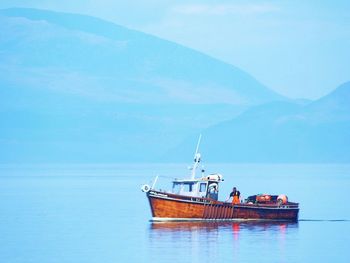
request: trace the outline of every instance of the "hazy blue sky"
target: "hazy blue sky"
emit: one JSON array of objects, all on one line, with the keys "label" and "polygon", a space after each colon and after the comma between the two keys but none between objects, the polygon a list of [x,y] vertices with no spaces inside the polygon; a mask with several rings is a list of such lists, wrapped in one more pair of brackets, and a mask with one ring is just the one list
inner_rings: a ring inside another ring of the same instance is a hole
[{"label": "hazy blue sky", "polygon": [[343,82],[350,80],[350,1],[299,1],[293,0],[281,1],[230,1],[226,0],[216,1],[203,0],[199,1],[191,0],[138,0],[119,1],[113,0],[24,0],[1,0],[0,8],[15,7],[31,7],[70,12],[87,14],[103,18],[125,26],[149,33],[184,45],[199,50],[244,69],[269,87],[285,95],[292,97],[317,98],[327,93]]}]

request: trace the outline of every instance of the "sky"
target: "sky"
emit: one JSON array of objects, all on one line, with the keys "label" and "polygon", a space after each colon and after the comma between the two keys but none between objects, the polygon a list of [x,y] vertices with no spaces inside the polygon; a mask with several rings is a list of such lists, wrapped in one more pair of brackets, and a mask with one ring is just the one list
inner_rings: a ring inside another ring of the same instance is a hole
[{"label": "sky", "polygon": [[124,26],[151,34],[183,45],[202,52],[236,66],[246,71],[268,87],[283,95],[293,98],[316,99],[325,95],[344,82],[350,81],[350,1],[320,1],[311,0],[307,1],[293,0],[266,1],[192,0],[131,0],[127,1],[109,0],[45,0],[1,0],[0,8],[19,7],[29,7],[76,13],[86,14],[102,18]]}]

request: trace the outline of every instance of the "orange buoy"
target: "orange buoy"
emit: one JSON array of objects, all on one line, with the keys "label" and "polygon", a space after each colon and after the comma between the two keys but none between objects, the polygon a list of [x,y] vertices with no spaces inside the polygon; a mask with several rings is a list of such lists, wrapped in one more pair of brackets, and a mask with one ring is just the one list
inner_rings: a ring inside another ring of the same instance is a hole
[{"label": "orange buoy", "polygon": [[280,194],[277,198],[277,202],[281,204],[286,204],[288,201],[288,197],[286,195],[282,194]]}]

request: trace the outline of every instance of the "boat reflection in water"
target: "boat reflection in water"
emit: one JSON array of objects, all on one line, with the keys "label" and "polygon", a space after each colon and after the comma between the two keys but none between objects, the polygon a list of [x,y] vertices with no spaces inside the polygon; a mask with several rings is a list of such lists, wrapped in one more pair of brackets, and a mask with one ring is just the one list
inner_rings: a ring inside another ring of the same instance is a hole
[{"label": "boat reflection in water", "polygon": [[[292,246],[296,238],[298,227],[298,222],[271,222],[243,221],[241,222],[154,222],[150,224],[149,232],[150,248],[153,255],[164,256],[165,253],[169,253],[169,261],[171,256],[175,257],[179,254],[186,253],[191,256],[191,262],[201,262],[203,257],[207,259],[206,262],[220,262],[226,259],[234,259],[238,262],[243,261],[254,256],[254,261],[263,253],[271,253],[275,254],[280,263],[285,261],[286,251],[288,246]],[[164,254],[159,255],[162,250]]]},{"label": "boat reflection in water", "polygon": [[213,232],[222,230],[226,231],[230,231],[234,234],[237,234],[241,231],[246,231],[261,232],[266,231],[279,233],[284,234],[288,229],[292,228],[294,229],[298,227],[298,222],[289,222],[267,221],[253,221],[231,222],[219,222],[214,222],[152,222],[150,226],[151,232],[159,233],[174,232],[189,232],[193,231],[208,232]]}]

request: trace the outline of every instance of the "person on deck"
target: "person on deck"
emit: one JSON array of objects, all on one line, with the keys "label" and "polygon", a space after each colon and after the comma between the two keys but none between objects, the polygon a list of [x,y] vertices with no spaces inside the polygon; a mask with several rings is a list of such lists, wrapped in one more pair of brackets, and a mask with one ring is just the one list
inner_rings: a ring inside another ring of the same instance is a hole
[{"label": "person on deck", "polygon": [[232,198],[232,204],[239,204],[240,202],[240,192],[235,188],[237,187],[233,187],[233,189],[231,193],[230,194],[230,199],[232,196],[233,200]]}]

